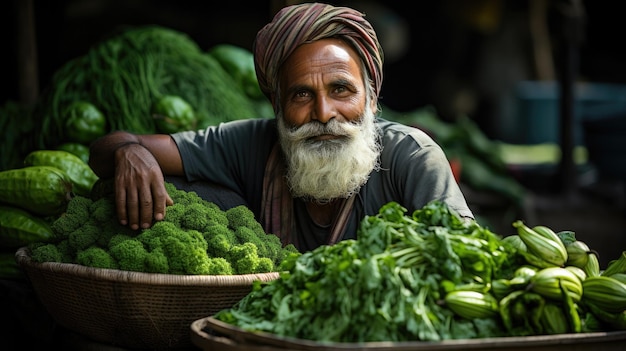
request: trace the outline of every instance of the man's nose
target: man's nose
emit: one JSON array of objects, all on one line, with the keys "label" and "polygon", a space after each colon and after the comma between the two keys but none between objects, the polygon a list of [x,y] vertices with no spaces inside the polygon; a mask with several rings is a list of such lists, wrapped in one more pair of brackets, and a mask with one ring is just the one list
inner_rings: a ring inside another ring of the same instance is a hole
[{"label": "man's nose", "polygon": [[314,109],[313,118],[319,122],[323,123],[327,123],[332,118],[336,117],[336,113],[334,105],[331,99],[325,96],[319,96],[316,100]]}]

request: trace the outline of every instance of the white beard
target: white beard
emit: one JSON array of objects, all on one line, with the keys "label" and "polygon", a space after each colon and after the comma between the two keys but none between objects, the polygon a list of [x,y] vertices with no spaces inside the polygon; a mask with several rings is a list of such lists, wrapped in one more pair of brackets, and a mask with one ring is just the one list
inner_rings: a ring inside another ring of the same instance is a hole
[{"label": "white beard", "polygon": [[[382,148],[379,141],[379,128],[375,121],[374,113],[371,108],[366,108],[365,112],[356,122],[344,123],[331,119],[326,125],[315,121],[304,124],[296,129],[287,127],[281,112],[277,114],[280,143],[287,159],[287,180],[293,196],[311,199],[323,203],[339,198],[347,198],[358,191],[367,181],[372,171],[378,170],[380,166],[379,155]],[[308,139],[322,134],[340,135],[344,138],[330,140],[314,141]]]}]

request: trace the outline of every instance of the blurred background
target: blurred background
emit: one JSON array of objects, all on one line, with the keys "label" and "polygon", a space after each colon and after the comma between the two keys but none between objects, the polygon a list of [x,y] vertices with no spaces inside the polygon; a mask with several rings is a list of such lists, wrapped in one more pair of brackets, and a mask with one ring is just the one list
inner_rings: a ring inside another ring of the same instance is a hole
[{"label": "blurred background", "polygon": [[[470,163],[460,161],[461,183],[476,214],[496,231],[509,235],[513,219],[521,218],[532,224],[545,224],[557,230],[572,230],[600,252],[603,264],[618,256],[626,246],[624,197],[626,121],[626,53],[619,46],[617,2],[546,0],[452,0],[413,2],[363,0],[359,1],[330,1],[336,5],[348,5],[364,12],[377,31],[385,53],[385,75],[381,97],[384,117],[395,118],[430,130],[437,137],[434,124],[421,124],[425,110],[451,126],[465,118],[479,131],[469,139],[488,141],[507,167],[503,175],[514,180],[516,186],[503,185],[504,191],[493,188],[497,183],[487,174],[469,174]],[[85,54],[93,45],[121,28],[151,24],[167,27],[188,34],[204,51],[223,42],[251,49],[256,32],[283,6],[298,1],[202,1],[180,0],[11,0],[4,2],[4,10],[0,12],[0,25],[5,37],[0,80],[0,103],[15,101],[27,106],[34,105],[50,83],[54,73],[70,60]],[[520,185],[525,195],[512,201],[508,191]]]}]

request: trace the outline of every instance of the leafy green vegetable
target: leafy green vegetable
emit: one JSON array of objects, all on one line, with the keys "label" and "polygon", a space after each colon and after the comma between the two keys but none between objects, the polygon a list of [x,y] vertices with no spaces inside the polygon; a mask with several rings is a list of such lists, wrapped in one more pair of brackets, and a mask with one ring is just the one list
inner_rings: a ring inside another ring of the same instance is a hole
[{"label": "leafy green vegetable", "polygon": [[153,102],[159,97],[166,95],[180,96],[194,108],[199,128],[231,120],[257,117],[256,107],[240,89],[235,81],[212,56],[201,50],[189,36],[174,30],[158,26],[145,26],[125,29],[93,45],[88,52],[67,62],[55,72],[50,86],[42,96],[37,111],[41,123],[40,148],[53,147],[61,143],[60,137],[65,124],[61,110],[73,101],[89,101],[99,108],[106,117],[108,130],[124,130],[137,133],[156,133],[155,121],[150,112]]},{"label": "leafy green vegetable", "polygon": [[324,246],[283,261],[281,278],[267,283],[256,284],[252,292],[234,306],[216,313],[215,318],[250,331],[266,331],[282,336],[301,338],[325,342],[411,341],[421,340],[428,341],[502,335],[502,326],[499,317],[471,320],[461,319],[441,303],[448,287],[477,286],[487,291],[491,281],[500,276],[509,276],[518,261],[513,249],[503,244],[497,235],[480,226],[474,221],[462,219],[443,203],[434,202],[410,215],[398,203],[392,202],[381,208],[377,215],[365,217],[361,223],[357,240],[345,240],[331,246]]}]

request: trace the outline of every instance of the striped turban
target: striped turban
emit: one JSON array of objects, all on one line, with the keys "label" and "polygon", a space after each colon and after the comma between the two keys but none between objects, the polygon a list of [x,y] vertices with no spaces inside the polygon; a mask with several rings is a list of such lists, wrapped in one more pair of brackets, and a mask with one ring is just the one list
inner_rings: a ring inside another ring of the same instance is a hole
[{"label": "striped turban", "polygon": [[316,3],[304,3],[285,7],[280,10],[271,21],[258,32],[253,48],[256,73],[261,90],[268,98],[277,91],[278,81],[278,73],[281,66],[295,49],[300,45],[327,38],[339,38],[352,46],[365,64],[372,81],[375,95],[379,95],[382,83],[383,52],[374,30],[363,13],[347,7],[335,7],[331,5]]}]

